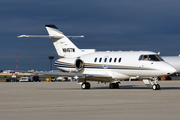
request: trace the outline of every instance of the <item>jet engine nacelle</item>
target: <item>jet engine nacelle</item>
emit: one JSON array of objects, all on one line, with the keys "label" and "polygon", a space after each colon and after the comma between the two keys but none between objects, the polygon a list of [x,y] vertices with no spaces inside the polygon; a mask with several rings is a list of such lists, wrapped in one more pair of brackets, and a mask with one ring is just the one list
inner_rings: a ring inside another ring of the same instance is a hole
[{"label": "jet engine nacelle", "polygon": [[67,71],[76,72],[82,71],[84,68],[84,61],[79,58],[62,58],[64,59],[59,59],[55,62],[55,66],[59,68],[60,69]]},{"label": "jet engine nacelle", "polygon": [[75,67],[77,71],[79,71],[83,70],[84,66],[84,62],[80,59],[76,59],[75,63]]}]

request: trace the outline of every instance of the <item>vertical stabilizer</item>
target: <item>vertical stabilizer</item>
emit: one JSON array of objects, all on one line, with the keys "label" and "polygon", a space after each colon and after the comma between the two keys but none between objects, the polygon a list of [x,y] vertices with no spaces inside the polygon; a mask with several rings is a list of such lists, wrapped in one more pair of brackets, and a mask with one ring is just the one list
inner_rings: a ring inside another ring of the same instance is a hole
[{"label": "vertical stabilizer", "polygon": [[49,36],[59,36],[56,38],[57,37],[53,37],[51,38],[55,47],[56,50],[60,58],[66,58],[79,57],[81,54],[81,50],[74,45],[59,29],[54,25],[45,25],[47,30],[49,34]]}]

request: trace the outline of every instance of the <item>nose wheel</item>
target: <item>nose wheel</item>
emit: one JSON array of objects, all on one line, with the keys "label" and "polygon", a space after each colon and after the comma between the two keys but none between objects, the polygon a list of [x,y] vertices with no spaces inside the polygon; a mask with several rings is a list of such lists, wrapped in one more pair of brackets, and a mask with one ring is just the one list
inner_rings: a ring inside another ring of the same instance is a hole
[{"label": "nose wheel", "polygon": [[155,90],[159,90],[160,89],[160,85],[158,84],[153,84],[152,89]]}]

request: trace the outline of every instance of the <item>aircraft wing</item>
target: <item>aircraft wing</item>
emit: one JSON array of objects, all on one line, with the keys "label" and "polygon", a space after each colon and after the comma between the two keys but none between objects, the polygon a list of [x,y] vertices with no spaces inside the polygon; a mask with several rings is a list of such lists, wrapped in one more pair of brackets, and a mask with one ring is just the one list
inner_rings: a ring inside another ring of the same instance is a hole
[{"label": "aircraft wing", "polygon": [[61,73],[57,72],[29,72],[31,73],[39,75],[50,76],[55,76],[59,77],[60,76],[69,77],[73,77],[77,76],[81,82],[81,80],[83,81],[85,79],[89,81],[97,81],[110,82],[114,81],[110,75],[104,75],[98,74],[100,75],[94,74],[86,74],[78,73],[74,73],[60,72]]},{"label": "aircraft wing", "polygon": [[[64,37],[62,36],[56,36],[42,35],[21,35],[17,37],[19,38],[23,38],[21,37],[30,38],[55,38],[59,39]],[[81,35],[83,36],[67,36],[65,37],[72,38],[83,38],[85,36]]]}]

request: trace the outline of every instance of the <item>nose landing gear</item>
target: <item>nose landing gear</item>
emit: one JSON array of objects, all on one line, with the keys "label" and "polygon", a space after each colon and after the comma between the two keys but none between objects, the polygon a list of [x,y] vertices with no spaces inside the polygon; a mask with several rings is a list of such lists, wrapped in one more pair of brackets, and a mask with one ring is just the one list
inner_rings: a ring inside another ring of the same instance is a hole
[{"label": "nose landing gear", "polygon": [[160,89],[160,85],[158,84],[153,84],[152,87],[153,90],[159,90]]},{"label": "nose landing gear", "polygon": [[148,87],[153,89],[154,90],[160,90],[160,85],[158,84],[158,80],[155,76],[153,79],[143,79],[144,84]]}]

